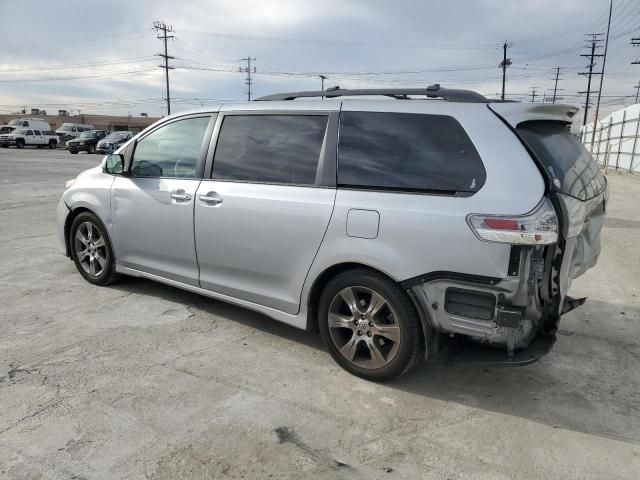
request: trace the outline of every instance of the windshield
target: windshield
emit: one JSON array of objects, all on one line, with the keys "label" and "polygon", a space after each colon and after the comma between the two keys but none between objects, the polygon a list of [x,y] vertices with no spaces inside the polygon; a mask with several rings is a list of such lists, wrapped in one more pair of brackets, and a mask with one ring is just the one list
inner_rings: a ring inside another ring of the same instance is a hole
[{"label": "windshield", "polygon": [[18,119],[14,119],[9,122],[8,125],[17,126],[21,126],[23,121],[24,120]]},{"label": "windshield", "polygon": [[96,133],[94,132],[85,132],[80,135],[80,138],[92,138],[96,136]]},{"label": "windshield", "polygon": [[58,129],[61,131],[70,131],[72,130],[72,126],[70,125],[63,125]]},{"label": "windshield", "polygon": [[517,130],[524,141],[538,158],[551,177],[554,187],[560,192],[582,200],[587,200],[600,194],[606,188],[606,181],[596,162],[577,137],[570,133],[565,123],[552,121],[528,121],[518,125]]},{"label": "windshield", "polygon": [[121,132],[113,132],[106,136],[105,139],[114,140],[120,140],[125,138],[126,134]]},{"label": "windshield", "polygon": [[11,133],[18,135],[24,135],[26,133],[26,129],[16,129]]}]

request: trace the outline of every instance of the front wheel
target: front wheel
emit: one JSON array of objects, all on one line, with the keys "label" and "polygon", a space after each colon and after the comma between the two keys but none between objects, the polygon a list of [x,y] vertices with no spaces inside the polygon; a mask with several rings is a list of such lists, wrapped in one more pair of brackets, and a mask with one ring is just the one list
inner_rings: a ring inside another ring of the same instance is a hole
[{"label": "front wheel", "polygon": [[112,248],[106,230],[101,222],[92,212],[82,212],[73,221],[70,231],[69,243],[71,248],[71,254],[78,271],[87,281],[96,285],[107,285],[116,279],[115,262]]},{"label": "front wheel", "polygon": [[16,148],[20,149],[24,148],[25,144],[23,140],[17,140],[16,143]]},{"label": "front wheel", "polygon": [[388,380],[407,372],[419,359],[424,347],[420,321],[409,297],[401,287],[380,273],[364,269],[355,269],[341,273],[328,283],[320,297],[319,306],[319,326],[323,340],[334,360],[346,370],[365,379],[376,381]]},{"label": "front wheel", "polygon": [[96,150],[96,147],[92,145],[90,145],[89,144],[87,153],[92,154],[94,154]]}]

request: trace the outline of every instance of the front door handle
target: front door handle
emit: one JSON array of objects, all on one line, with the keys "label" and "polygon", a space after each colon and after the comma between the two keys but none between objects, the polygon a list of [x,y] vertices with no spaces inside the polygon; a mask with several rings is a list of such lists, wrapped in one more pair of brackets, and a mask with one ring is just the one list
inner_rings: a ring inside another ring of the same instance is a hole
[{"label": "front door handle", "polygon": [[170,192],[170,197],[178,202],[186,202],[190,201],[192,197],[191,196],[190,194],[186,193],[186,191],[182,189],[181,189]]},{"label": "front door handle", "polygon": [[208,205],[217,205],[221,204],[224,200],[215,192],[211,191],[204,194],[200,194],[199,197],[200,201]]}]

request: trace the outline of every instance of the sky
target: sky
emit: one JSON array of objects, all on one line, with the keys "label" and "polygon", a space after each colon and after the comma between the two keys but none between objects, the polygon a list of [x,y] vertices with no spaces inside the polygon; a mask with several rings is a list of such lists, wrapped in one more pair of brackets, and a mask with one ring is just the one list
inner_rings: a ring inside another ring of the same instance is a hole
[{"label": "sky", "polygon": [[[325,87],[338,85],[342,88],[423,87],[436,83],[453,88],[469,88],[494,98],[501,90],[502,44],[508,42],[507,98],[530,101],[535,87],[535,102],[553,94],[555,68],[560,67],[557,96],[565,103],[583,104],[588,80],[577,73],[586,71],[587,33],[606,33],[609,0],[368,0],[148,0],[70,1],[0,0],[0,46],[0,113],[11,113],[23,108],[42,108],[54,114],[59,108],[89,114],[165,115],[164,72],[160,67],[163,44],[152,25],[158,20],[174,28],[167,48],[171,56],[170,87],[172,113],[222,101],[239,101],[247,99],[243,58],[254,57],[253,98],[277,92],[320,89],[320,74],[327,76]],[[640,76],[640,66],[630,62],[640,59],[640,48],[631,46],[631,37],[640,36],[640,2],[636,0],[615,0],[604,81],[601,115],[633,103]],[[600,77],[595,75],[592,90],[597,90]],[[603,59],[598,57],[595,71],[600,71]]]}]

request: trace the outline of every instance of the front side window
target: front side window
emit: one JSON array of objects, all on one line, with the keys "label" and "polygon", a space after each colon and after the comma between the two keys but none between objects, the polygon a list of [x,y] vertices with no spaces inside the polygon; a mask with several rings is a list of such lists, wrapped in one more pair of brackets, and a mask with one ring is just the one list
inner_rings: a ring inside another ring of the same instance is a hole
[{"label": "front side window", "polygon": [[421,192],[449,193],[474,193],[484,185],[486,173],[478,153],[461,125],[453,117],[438,115],[368,112],[341,112],[338,154],[338,185],[345,187],[356,187]]},{"label": "front side window", "polygon": [[132,175],[140,177],[170,177],[195,178],[197,165],[200,158],[202,145],[206,130],[209,123],[210,117],[207,116],[180,120],[164,125],[143,138],[137,143],[134,151],[132,167]]},{"label": "front side window", "polygon": [[220,132],[215,152],[213,170],[213,178],[222,180],[303,185],[314,185],[317,167],[327,125],[328,115],[275,115],[230,115],[225,117]]},{"label": "front side window", "polygon": [[27,130],[26,133],[27,136],[33,136],[33,131],[31,130]]}]

